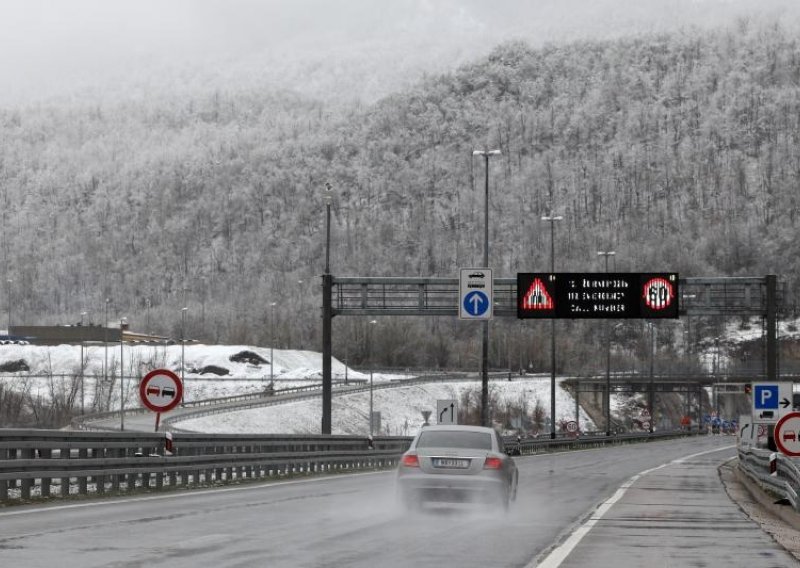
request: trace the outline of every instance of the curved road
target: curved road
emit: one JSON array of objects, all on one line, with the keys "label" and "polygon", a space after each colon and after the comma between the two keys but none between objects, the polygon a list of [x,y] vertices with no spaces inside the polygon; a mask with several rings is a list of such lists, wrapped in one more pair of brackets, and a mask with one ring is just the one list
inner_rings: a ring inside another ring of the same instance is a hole
[{"label": "curved road", "polygon": [[[393,472],[334,476],[233,487],[60,504],[13,507],[0,512],[0,566],[168,567],[224,566],[315,567],[532,567],[549,557],[541,566],[590,566],[594,568],[634,566],[797,566],[796,562],[753,523],[727,497],[715,468],[735,454],[731,438],[719,436],[656,442],[603,449],[516,458],[520,471],[519,498],[508,514],[479,510],[441,509],[409,516],[398,509],[393,498]],[[619,491],[634,475],[662,466],[637,478],[629,488]]]}]

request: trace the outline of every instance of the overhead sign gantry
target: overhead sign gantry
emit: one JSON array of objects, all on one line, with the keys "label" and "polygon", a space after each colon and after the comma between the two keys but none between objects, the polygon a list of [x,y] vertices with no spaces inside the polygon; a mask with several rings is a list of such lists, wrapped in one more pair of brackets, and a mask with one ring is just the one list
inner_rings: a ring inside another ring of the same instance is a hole
[{"label": "overhead sign gantry", "polygon": [[[331,433],[331,388],[332,320],[334,316],[459,316],[459,278],[340,277],[325,273],[322,277],[323,289],[323,334],[323,401],[322,434]],[[668,279],[671,273],[651,275],[657,279],[644,292],[651,300],[653,313],[670,314],[666,317],[683,316],[763,316],[766,323],[766,379],[772,382],[777,381],[777,329],[778,293],[776,276],[750,277],[676,278],[674,283]],[[518,281],[511,278],[492,278],[492,317],[518,317]],[[672,288],[658,281],[663,276]],[[666,306],[656,310],[652,306],[657,306],[661,302]],[[651,314],[636,317],[657,317]]]}]

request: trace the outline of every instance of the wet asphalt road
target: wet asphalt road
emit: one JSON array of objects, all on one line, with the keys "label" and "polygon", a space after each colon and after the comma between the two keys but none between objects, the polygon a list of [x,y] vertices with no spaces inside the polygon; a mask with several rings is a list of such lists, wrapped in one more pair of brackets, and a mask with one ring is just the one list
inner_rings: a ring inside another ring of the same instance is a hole
[{"label": "wet asphalt road", "polygon": [[361,474],[168,494],[140,496],[61,505],[13,507],[0,511],[0,566],[49,567],[255,566],[284,567],[533,567],[592,515],[597,506],[615,495],[620,486],[636,474],[695,453],[718,450],[647,474],[632,485],[565,557],[561,566],[623,567],[628,566],[725,566],[729,568],[798,565],[731,502],[723,489],[715,467],[734,455],[731,437],[705,437],[516,459],[520,472],[519,498],[508,514],[471,509],[440,509],[407,516],[394,503],[393,473]]}]

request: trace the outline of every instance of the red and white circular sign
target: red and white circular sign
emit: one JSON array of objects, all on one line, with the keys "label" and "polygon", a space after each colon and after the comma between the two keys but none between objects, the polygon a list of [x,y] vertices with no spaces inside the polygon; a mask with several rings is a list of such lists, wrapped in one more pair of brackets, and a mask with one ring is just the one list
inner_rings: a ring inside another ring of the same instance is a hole
[{"label": "red and white circular sign", "polygon": [[179,377],[172,371],[165,369],[156,369],[144,376],[139,385],[140,395],[142,402],[146,407],[155,412],[166,412],[173,409],[181,402],[183,393],[183,386]]},{"label": "red and white circular sign", "polygon": [[575,421],[569,421],[565,424],[565,428],[567,432],[572,433],[576,433],[578,430],[579,426],[577,422]]},{"label": "red and white circular sign", "polygon": [[675,297],[674,287],[668,280],[662,277],[652,278],[646,282],[643,288],[643,296],[646,306],[653,310],[663,310],[670,306]]},{"label": "red and white circular sign", "polygon": [[641,425],[642,429],[647,430],[651,429],[650,428],[650,422],[646,421],[645,421],[641,423]]},{"label": "red and white circular sign", "polygon": [[800,457],[800,440],[798,440],[800,433],[800,412],[792,412],[785,415],[779,419],[775,426],[774,433],[775,442],[778,449],[785,455],[791,457]]}]

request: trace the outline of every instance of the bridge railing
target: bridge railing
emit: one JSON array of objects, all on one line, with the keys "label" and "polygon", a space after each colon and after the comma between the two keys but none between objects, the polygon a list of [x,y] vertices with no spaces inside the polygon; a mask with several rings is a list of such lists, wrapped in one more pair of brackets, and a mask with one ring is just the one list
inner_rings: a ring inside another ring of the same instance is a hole
[{"label": "bridge railing", "polygon": [[[800,511],[800,469],[797,461],[782,454],[765,449],[753,448],[744,448],[740,446],[738,451],[739,457],[739,468],[762,488],[770,491],[788,500],[796,511]],[[770,474],[769,462],[771,454],[776,454],[777,462],[777,469],[774,476]]]},{"label": "bridge railing", "polygon": [[365,437],[283,435],[267,436],[239,435],[175,434],[173,440],[174,455],[166,452],[166,438],[164,434],[35,430],[0,430],[0,502],[81,494],[114,492],[208,485],[254,479],[274,478],[291,475],[394,467],[412,439],[405,437],[377,437],[371,441]]}]

